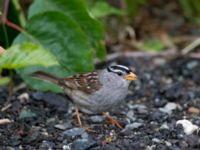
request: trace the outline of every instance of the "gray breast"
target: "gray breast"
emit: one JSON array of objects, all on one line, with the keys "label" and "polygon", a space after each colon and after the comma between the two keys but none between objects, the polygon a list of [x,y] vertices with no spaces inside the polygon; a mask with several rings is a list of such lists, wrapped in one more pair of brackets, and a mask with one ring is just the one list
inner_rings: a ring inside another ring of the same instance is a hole
[{"label": "gray breast", "polygon": [[116,107],[116,105],[118,105],[124,100],[127,95],[128,91],[129,82],[128,82],[121,77],[115,74],[106,72],[102,72],[99,76],[100,82],[101,82],[103,86],[100,90],[96,92],[92,95],[91,94],[90,98],[87,100],[90,101],[91,106],[87,109],[90,109],[91,112],[96,113],[100,113],[105,111],[109,111],[112,107]]}]

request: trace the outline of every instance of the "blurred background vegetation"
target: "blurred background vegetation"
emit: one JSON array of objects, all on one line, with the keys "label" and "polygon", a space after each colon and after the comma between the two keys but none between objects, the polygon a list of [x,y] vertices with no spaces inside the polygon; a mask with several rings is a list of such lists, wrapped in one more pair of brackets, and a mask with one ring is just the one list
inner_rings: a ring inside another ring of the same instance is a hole
[{"label": "blurred background vegetation", "polygon": [[71,75],[80,72],[86,72],[94,69],[94,57],[104,61],[107,55],[118,52],[137,51],[160,52],[164,50],[174,49],[181,50],[189,43],[199,38],[200,29],[199,31],[200,4],[200,0],[162,0],[107,0],[25,0],[5,0],[0,2],[1,15],[0,30],[0,45],[6,49],[5,55],[0,56],[0,84],[4,85],[11,82],[12,74],[18,73],[23,80],[32,88],[45,91],[50,90],[57,92],[62,91],[56,86],[33,78],[29,75],[35,71],[42,70],[61,77]]}]

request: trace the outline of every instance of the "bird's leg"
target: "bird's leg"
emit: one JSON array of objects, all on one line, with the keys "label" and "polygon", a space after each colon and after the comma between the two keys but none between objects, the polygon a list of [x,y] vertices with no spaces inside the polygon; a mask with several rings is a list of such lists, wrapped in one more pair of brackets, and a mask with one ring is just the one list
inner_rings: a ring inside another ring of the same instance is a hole
[{"label": "bird's leg", "polygon": [[75,111],[78,123],[80,127],[83,127],[80,117],[80,114],[78,108],[76,106]]},{"label": "bird's leg", "polygon": [[110,116],[108,112],[103,112],[103,115],[107,118],[110,123],[116,126],[117,126],[117,127],[122,129],[123,128],[120,124],[116,119],[112,118],[112,116]]},{"label": "bird's leg", "polygon": [[79,126],[79,127],[83,128],[87,131],[89,132],[93,132],[95,131],[90,128],[91,127],[86,127],[83,125],[81,120],[80,117],[79,109],[76,107],[75,110],[76,115]]}]

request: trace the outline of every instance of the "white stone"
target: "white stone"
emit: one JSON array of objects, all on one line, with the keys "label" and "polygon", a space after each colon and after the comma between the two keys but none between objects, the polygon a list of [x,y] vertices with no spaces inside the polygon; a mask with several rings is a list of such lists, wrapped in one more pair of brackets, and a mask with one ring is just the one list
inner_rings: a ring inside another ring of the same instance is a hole
[{"label": "white stone", "polygon": [[177,104],[175,103],[170,102],[168,103],[163,107],[158,109],[161,110],[159,111],[166,113],[170,115],[174,109],[175,110],[177,108]]},{"label": "white stone", "polygon": [[175,103],[170,102],[166,104],[164,108],[172,111],[173,109],[174,111],[177,107],[177,104]]},{"label": "white stone", "polygon": [[199,128],[197,125],[191,124],[193,123],[188,120],[184,119],[182,120],[178,120],[176,123],[176,125],[181,124],[183,127],[185,134],[190,135],[191,134]]}]

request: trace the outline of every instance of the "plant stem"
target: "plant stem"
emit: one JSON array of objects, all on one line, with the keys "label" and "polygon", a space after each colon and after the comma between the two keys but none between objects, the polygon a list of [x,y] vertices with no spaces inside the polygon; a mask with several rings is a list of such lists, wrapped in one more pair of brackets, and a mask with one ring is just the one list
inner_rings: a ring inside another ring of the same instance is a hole
[{"label": "plant stem", "polygon": [[2,24],[3,31],[5,39],[6,45],[6,49],[9,45],[9,41],[7,31],[6,25],[4,24]]},{"label": "plant stem", "polygon": [[4,25],[5,24],[14,29],[20,32],[24,31],[23,30],[21,27],[9,21],[7,18],[8,11],[9,5],[10,0],[5,0],[3,11],[3,12],[0,24],[2,23]]},{"label": "plant stem", "polygon": [[2,20],[3,23],[5,23],[7,19],[7,16],[9,4],[9,0],[5,0],[3,11]]}]

